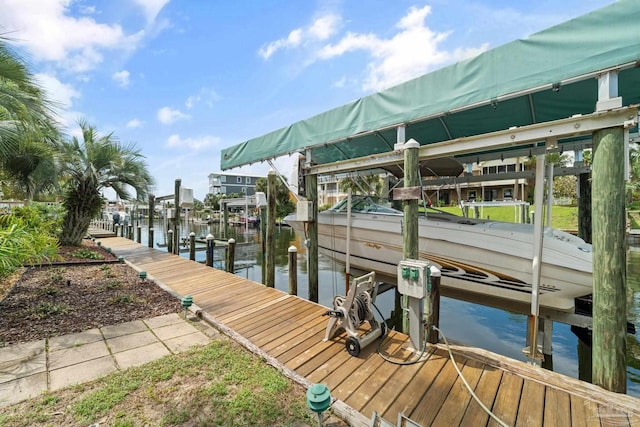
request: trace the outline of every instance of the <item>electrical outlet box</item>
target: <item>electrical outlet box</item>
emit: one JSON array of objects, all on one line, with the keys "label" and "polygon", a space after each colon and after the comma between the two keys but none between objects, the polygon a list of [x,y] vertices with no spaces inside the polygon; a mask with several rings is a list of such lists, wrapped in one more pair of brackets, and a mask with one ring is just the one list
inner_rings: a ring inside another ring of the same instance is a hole
[{"label": "electrical outlet box", "polygon": [[298,221],[309,222],[313,221],[311,216],[313,207],[313,202],[309,201],[298,201],[297,204],[296,215]]},{"label": "electrical outlet box", "polygon": [[406,260],[402,260],[398,265],[397,278],[397,282],[398,291],[403,295],[416,298],[424,298],[430,289],[429,283],[430,267],[428,261],[408,259]]}]

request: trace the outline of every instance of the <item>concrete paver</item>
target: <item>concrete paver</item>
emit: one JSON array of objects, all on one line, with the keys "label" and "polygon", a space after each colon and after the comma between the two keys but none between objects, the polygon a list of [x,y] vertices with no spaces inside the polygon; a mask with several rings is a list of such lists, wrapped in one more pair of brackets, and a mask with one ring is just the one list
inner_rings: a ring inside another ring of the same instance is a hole
[{"label": "concrete paver", "polygon": [[117,370],[140,365],[171,354],[182,352],[195,345],[206,345],[218,332],[209,327],[204,333],[194,326],[192,321],[174,313],[153,318],[97,328],[77,333],[9,346],[0,348],[0,407],[16,403],[34,397],[47,390],[51,391],[95,379]]},{"label": "concrete paver", "polygon": [[100,377],[117,370],[117,368],[111,356],[107,355],[99,358],[79,363],[50,371],[50,390],[57,390],[75,384],[86,382]]},{"label": "concrete paver", "polygon": [[158,339],[150,330],[144,331],[108,339],[107,343],[112,353],[117,353],[141,347],[158,342]]},{"label": "concrete paver", "polygon": [[93,343],[84,344],[74,347],[57,350],[49,353],[49,369],[52,370],[74,365],[89,360],[96,359],[100,357],[109,356],[109,350],[104,341],[91,342]]},{"label": "concrete paver", "polygon": [[178,353],[186,350],[194,345],[206,345],[210,340],[206,335],[200,332],[194,332],[194,333],[173,338],[165,340],[164,343],[173,353]]},{"label": "concrete paver", "polygon": [[43,391],[47,389],[47,372],[42,372],[25,377],[15,379],[11,381],[0,384],[0,407],[13,404],[29,398],[35,397]]},{"label": "concrete paver", "polygon": [[147,327],[142,320],[138,320],[115,325],[111,325],[101,328],[102,333],[105,339],[107,339],[119,336],[126,335],[147,330]]},{"label": "concrete paver", "polygon": [[28,343],[25,345],[20,344],[11,346],[4,348],[0,357],[0,384],[46,371],[46,353],[45,340],[40,340],[33,343]]},{"label": "concrete paver", "polygon": [[56,351],[56,350],[74,347],[81,345],[104,340],[100,329],[95,328],[89,330],[77,333],[54,337],[49,338],[49,351]]},{"label": "concrete paver", "polygon": [[176,324],[160,327],[154,330],[157,337],[163,340],[169,339],[197,332],[197,329],[193,326],[184,322]]},{"label": "concrete paver", "polygon": [[176,313],[172,313],[166,315],[154,317],[154,318],[144,320],[148,327],[153,329],[184,322],[184,320],[181,316]]},{"label": "concrete paver", "polygon": [[172,354],[162,343],[158,342],[152,344],[117,353],[113,355],[121,369],[126,369],[130,367],[137,366],[150,362],[157,359]]}]

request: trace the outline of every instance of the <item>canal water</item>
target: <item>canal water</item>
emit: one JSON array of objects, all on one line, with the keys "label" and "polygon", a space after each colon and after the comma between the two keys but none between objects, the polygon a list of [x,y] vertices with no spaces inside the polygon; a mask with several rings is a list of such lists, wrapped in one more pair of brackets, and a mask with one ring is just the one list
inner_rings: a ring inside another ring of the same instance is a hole
[{"label": "canal water", "polygon": [[[441,301],[440,328],[449,340],[484,349],[518,360],[526,361],[526,356],[522,353],[525,343],[527,319],[524,315],[443,297]],[[627,259],[628,321],[636,325],[636,335],[627,334],[627,394],[640,398],[640,247],[630,247]],[[288,247],[295,246],[298,251],[298,296],[308,298],[308,290],[306,249],[301,240],[290,227],[278,228],[275,236],[276,248],[276,288],[288,292]],[[231,227],[229,235],[224,239],[233,238],[237,241],[236,255],[237,269],[236,274],[260,283],[262,279],[261,263],[262,255],[259,230],[251,227]],[[572,377],[578,378],[578,340],[567,324],[553,323],[553,370]],[[331,308],[334,295],[344,295],[345,289],[344,266],[321,255],[319,262],[319,303]],[[210,233],[218,239],[223,237],[218,225],[196,224],[184,224],[180,235],[184,237],[193,231],[197,238],[203,238]],[[387,292],[378,296],[376,304],[387,318],[393,308],[393,292]],[[155,223],[155,238],[156,248],[166,242],[165,228]],[[221,251],[216,251],[215,264],[221,263],[224,255]],[[142,244],[147,242],[147,226],[143,222]],[[206,252],[200,251],[196,253],[196,260],[204,261]],[[182,253],[185,258],[189,253]]]}]

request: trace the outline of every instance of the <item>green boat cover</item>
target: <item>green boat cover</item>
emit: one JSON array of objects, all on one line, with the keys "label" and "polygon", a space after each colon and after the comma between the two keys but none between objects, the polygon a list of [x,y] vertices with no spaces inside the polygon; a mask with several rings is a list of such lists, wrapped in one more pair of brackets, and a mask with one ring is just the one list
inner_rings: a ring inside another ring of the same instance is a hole
[{"label": "green boat cover", "polygon": [[475,57],[443,68],[377,93],[373,94],[223,150],[220,169],[228,169],[311,149],[313,163],[320,164],[391,151],[396,140],[396,125],[406,124],[406,139],[413,138],[422,145],[537,123],[593,112],[598,98],[597,72],[618,69],[618,90],[624,105],[640,104],[640,0],[621,0],[613,4],[529,36],[489,50]]}]

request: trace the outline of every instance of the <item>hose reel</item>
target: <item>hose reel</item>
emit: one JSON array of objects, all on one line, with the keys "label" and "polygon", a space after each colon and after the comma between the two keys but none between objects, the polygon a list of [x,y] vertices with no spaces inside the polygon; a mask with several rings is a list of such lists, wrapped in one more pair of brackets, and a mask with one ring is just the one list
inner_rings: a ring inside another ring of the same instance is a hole
[{"label": "hose reel", "polygon": [[[377,284],[375,280],[375,271],[354,279],[347,296],[336,296],[333,302],[334,310],[329,310],[324,314],[330,317],[323,341],[327,341],[334,337],[343,328],[348,336],[345,345],[348,352],[351,356],[358,356],[361,350],[378,338],[386,335],[386,326],[375,320],[372,309],[372,305],[377,294]],[[371,329],[363,334],[359,334],[358,328],[368,321]]]}]

